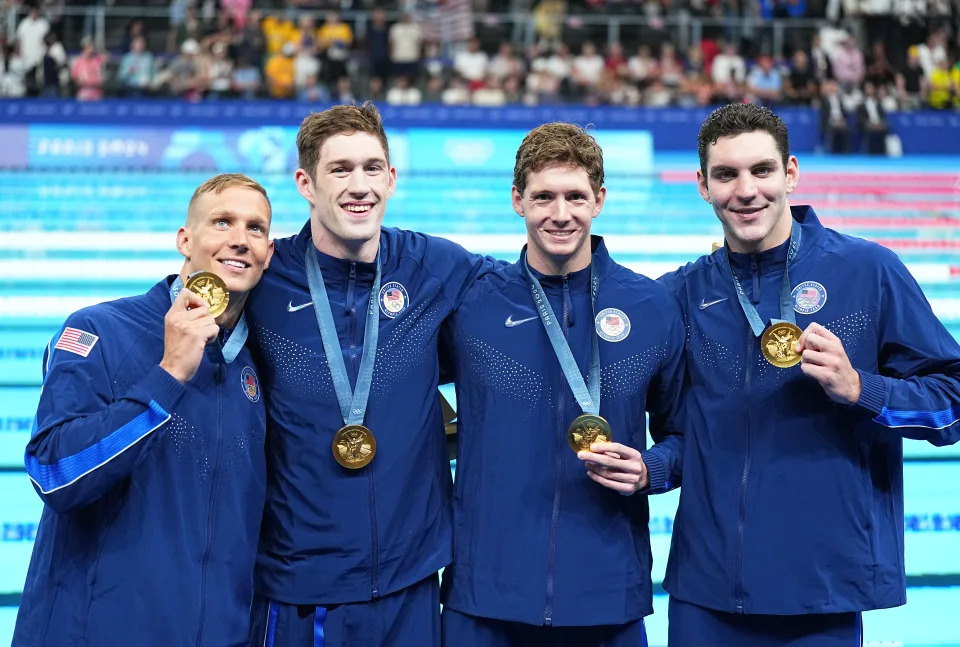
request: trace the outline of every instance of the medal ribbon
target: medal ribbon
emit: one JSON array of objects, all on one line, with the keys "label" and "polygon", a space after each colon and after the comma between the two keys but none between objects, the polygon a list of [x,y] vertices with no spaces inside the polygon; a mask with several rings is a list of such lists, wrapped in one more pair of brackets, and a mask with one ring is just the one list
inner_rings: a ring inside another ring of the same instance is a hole
[{"label": "medal ribbon", "polygon": [[[524,253],[523,262],[524,269],[529,280],[533,299],[537,307],[540,318],[569,385],[584,414],[599,415],[600,405],[600,366],[598,337],[595,330],[592,335],[591,359],[587,382],[585,382],[567,341],[559,328],[557,319],[539,282],[530,270]],[[599,282],[594,267],[591,263],[591,303],[594,311]]]},{"label": "medal ribbon", "polygon": [[376,273],[369,300],[365,325],[361,362],[355,389],[352,393],[337,334],[315,247],[310,242],[306,252],[306,268],[309,288],[331,376],[345,425],[362,425],[372,383],[379,332],[379,321],[377,301],[381,282],[381,269],[378,251],[376,262]]},{"label": "medal ribbon", "polygon": [[[787,322],[796,325],[789,275],[789,265],[795,258],[800,248],[801,236],[801,227],[797,221],[792,220],[791,234],[781,287],[780,300],[780,319],[772,319],[771,324]],[[728,265],[734,282],[741,307],[755,335],[760,338],[766,328],[754,304],[747,297],[730,261],[728,252]]]},{"label": "medal ribbon", "polygon": [[[243,348],[248,336],[248,327],[245,320],[245,316],[242,312],[236,326],[229,336],[225,344],[221,348],[219,341],[208,344],[208,358],[215,363],[219,361],[218,352],[226,363],[231,363]],[[184,287],[182,279],[178,276],[171,285],[170,290],[171,304],[175,301]]]}]

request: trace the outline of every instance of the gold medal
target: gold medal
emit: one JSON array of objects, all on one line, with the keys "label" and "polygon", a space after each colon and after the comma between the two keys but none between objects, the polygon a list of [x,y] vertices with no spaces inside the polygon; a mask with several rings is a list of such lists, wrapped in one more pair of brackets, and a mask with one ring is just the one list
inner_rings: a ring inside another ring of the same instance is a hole
[{"label": "gold medal", "polygon": [[185,288],[201,297],[209,306],[209,312],[215,318],[221,315],[227,308],[229,301],[229,291],[223,280],[214,273],[203,271],[190,276],[185,284]]},{"label": "gold medal", "polygon": [[764,332],[761,338],[761,349],[764,356],[771,364],[779,368],[789,368],[801,362],[801,355],[797,353],[794,346],[802,334],[802,330],[794,324],[783,322],[769,326]]},{"label": "gold medal", "polygon": [[334,437],[332,445],[334,457],[341,466],[350,469],[361,469],[370,463],[376,454],[376,439],[370,430],[361,425],[347,425],[340,429]]},{"label": "gold medal", "polygon": [[605,419],[596,415],[584,414],[576,418],[569,427],[567,438],[570,446],[575,452],[584,451],[590,451],[591,444],[602,442],[612,442],[613,438],[611,427]]}]

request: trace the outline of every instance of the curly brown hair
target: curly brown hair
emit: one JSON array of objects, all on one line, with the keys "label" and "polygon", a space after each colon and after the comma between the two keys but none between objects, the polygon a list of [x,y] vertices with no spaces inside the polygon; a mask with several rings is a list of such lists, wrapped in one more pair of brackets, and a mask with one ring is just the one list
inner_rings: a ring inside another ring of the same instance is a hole
[{"label": "curly brown hair", "polygon": [[526,135],[517,152],[514,170],[514,185],[522,196],[526,187],[528,175],[554,164],[582,168],[587,172],[594,195],[598,194],[604,182],[603,151],[594,138],[583,128],[574,124],[559,122],[554,122],[539,126]]},{"label": "curly brown hair", "polygon": [[367,133],[376,137],[382,144],[387,163],[389,164],[389,148],[380,113],[374,104],[368,101],[360,105],[339,105],[320,112],[313,112],[302,121],[297,136],[298,164],[314,180],[322,146],[328,139],[338,134]]}]

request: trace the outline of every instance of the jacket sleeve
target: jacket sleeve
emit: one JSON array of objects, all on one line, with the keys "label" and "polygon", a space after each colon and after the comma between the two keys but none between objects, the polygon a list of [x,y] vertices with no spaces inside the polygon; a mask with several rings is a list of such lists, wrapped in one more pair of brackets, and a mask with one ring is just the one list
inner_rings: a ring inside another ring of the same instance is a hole
[{"label": "jacket sleeve", "polygon": [[861,378],[861,392],[858,404],[876,414],[875,421],[907,438],[925,440],[936,446],[955,444],[960,440],[960,346],[935,315],[917,283],[907,269],[891,251],[881,269],[880,308],[878,320],[878,357],[879,375],[857,370]]},{"label": "jacket sleeve", "polygon": [[459,245],[443,238],[429,237],[426,262],[429,269],[443,282],[444,295],[454,310],[458,308],[469,290],[477,280],[507,263],[490,256],[482,256],[469,252]]},{"label": "jacket sleeve", "polygon": [[647,399],[647,405],[650,416],[650,432],[655,444],[640,454],[648,469],[650,484],[644,492],[650,494],[664,493],[680,485],[682,473],[682,459],[684,443],[682,412],[686,375],[685,342],[686,335],[683,315],[679,304],[671,293],[669,306],[664,308],[663,315],[669,322],[669,333],[658,375],[651,383]]},{"label": "jacket sleeve", "polygon": [[43,384],[33,430],[24,455],[26,471],[40,496],[54,511],[62,512],[91,503],[106,493],[120,481],[131,474],[150,447],[156,431],[169,421],[173,410],[186,388],[157,365],[146,371],[138,381],[121,393],[115,393],[113,376],[108,363],[106,345],[121,343],[113,336],[118,331],[100,330],[91,321],[68,322],[67,327],[80,329],[98,337],[86,356],[55,346],[64,333],[62,329],[51,341],[44,355]]}]

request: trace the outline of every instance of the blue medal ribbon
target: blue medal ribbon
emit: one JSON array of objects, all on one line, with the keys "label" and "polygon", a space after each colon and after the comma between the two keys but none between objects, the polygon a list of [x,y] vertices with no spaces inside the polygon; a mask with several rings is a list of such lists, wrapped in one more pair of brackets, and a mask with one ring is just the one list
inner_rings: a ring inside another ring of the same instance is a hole
[{"label": "blue medal ribbon", "polygon": [[379,334],[379,321],[377,301],[381,280],[379,251],[376,260],[376,273],[369,300],[364,332],[364,340],[360,367],[355,392],[351,389],[336,330],[315,247],[310,243],[306,251],[306,268],[308,283],[329,369],[345,425],[362,425],[371,387]]},{"label": "blue medal ribbon", "polygon": [[[585,382],[567,341],[558,326],[558,321],[538,280],[529,269],[525,252],[522,260],[524,269],[529,280],[533,299],[538,311],[542,323],[568,383],[584,414],[599,415],[600,405],[600,364],[598,336],[594,330],[592,337],[591,359],[587,381]],[[591,263],[591,302],[594,312],[599,283],[594,267]]]},{"label": "blue medal ribbon", "polygon": [[[796,220],[792,220],[791,234],[781,287],[780,302],[780,319],[771,319],[771,325],[785,322],[796,325],[789,275],[789,266],[799,252],[802,232],[800,224]],[[754,304],[748,299],[742,286],[734,271],[728,252],[727,263],[736,288],[739,302],[755,336],[760,337],[766,328]]]},{"label": "blue medal ribbon", "polygon": [[[221,359],[226,363],[232,363],[243,347],[248,337],[248,327],[245,320],[245,316],[242,312],[236,326],[230,334],[225,344],[221,346],[218,340],[207,345],[208,358],[217,364]],[[170,287],[171,304],[176,300],[184,286],[182,279],[178,275]]]}]

